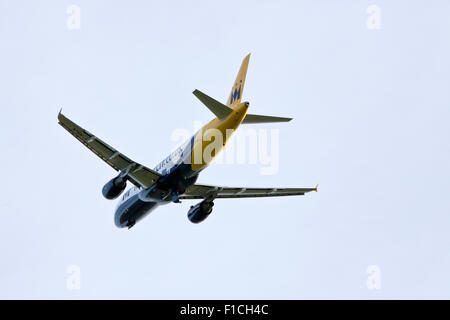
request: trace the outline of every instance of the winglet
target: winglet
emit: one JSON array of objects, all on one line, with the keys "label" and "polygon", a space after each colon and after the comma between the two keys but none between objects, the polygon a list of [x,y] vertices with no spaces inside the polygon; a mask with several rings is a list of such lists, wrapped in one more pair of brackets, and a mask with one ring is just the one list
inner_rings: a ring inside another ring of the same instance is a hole
[{"label": "winglet", "polygon": [[318,192],[318,183],[315,188],[315,192]]},{"label": "winglet", "polygon": [[58,120],[59,120],[61,115],[62,109],[63,108],[61,108],[58,114]]}]

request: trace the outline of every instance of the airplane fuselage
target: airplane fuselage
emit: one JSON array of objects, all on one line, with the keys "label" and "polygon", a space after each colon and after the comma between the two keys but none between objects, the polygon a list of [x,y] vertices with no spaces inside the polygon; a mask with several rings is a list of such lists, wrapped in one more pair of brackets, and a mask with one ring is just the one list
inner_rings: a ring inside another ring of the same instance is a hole
[{"label": "airplane fuselage", "polygon": [[[242,103],[235,108],[232,113],[222,119],[215,118],[203,127],[186,142],[180,147],[173,152],[153,169],[163,176],[153,185],[147,189],[139,188],[135,186],[126,191],[120,199],[115,211],[114,218],[115,225],[120,228],[127,227],[132,227],[135,223],[143,218],[159,206],[173,202],[177,202],[178,196],[183,194],[190,187],[196,182],[199,174],[220,152],[224,147],[247,114],[249,103]],[[221,136],[222,142],[217,144],[217,136]],[[210,148],[214,144],[214,148]]]}]

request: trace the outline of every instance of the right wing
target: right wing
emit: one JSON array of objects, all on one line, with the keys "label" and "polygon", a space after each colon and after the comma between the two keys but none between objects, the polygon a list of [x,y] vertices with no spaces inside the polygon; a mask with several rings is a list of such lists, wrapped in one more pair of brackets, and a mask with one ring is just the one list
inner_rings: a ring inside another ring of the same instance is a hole
[{"label": "right wing", "polygon": [[237,188],[202,185],[195,184],[188,189],[184,194],[179,197],[181,199],[205,199],[212,198],[210,199],[223,198],[239,198],[262,197],[288,196],[303,195],[308,192],[317,191],[317,187],[313,188]]},{"label": "right wing", "polygon": [[65,117],[61,112],[58,115],[59,124],[64,128],[88,148],[113,168],[117,171],[125,172],[128,180],[138,187],[148,188],[156,182],[161,175],[155,171],[148,168],[133,161],[110,146],[97,137]]}]

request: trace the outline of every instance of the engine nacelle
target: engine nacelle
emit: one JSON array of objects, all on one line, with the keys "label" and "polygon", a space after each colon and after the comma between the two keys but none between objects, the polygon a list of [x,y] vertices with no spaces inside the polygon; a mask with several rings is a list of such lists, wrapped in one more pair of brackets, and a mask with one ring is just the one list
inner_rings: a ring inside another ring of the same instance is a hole
[{"label": "engine nacelle", "polygon": [[201,222],[207,218],[212,211],[212,207],[215,206],[213,202],[209,200],[203,200],[203,201],[199,203],[194,206],[191,206],[190,210],[188,212],[188,219],[193,223],[197,223]]},{"label": "engine nacelle", "polygon": [[102,193],[105,198],[109,200],[112,200],[116,198],[125,190],[126,186],[126,180],[119,176],[117,177],[112,179],[107,183],[106,183],[102,189]]}]

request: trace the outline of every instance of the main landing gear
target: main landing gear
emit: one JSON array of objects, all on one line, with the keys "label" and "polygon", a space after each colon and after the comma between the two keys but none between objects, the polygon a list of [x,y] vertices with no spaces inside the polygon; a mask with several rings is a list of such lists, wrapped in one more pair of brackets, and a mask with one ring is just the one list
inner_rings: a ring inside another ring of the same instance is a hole
[{"label": "main landing gear", "polygon": [[177,192],[172,192],[171,198],[172,202],[177,203],[181,203],[180,199],[179,201],[179,196]]}]

